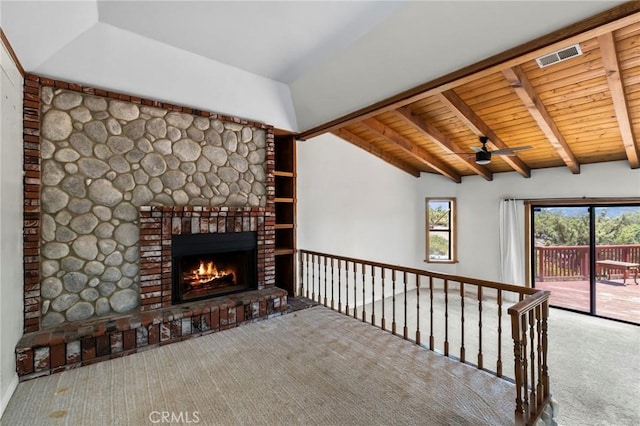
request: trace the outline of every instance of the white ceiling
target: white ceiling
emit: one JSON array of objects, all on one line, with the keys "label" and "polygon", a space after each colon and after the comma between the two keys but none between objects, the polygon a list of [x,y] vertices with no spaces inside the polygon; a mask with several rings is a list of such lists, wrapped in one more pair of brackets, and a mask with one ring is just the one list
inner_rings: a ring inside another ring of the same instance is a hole
[{"label": "white ceiling", "polygon": [[98,6],[99,21],[191,52],[289,85],[311,67],[331,57],[386,18],[400,6],[403,2],[312,2],[308,1],[292,2],[241,1],[231,2],[179,2],[171,1],[153,2],[152,8],[149,1],[99,1]]},{"label": "white ceiling", "polygon": [[622,1],[319,1],[97,1],[0,1],[0,20],[2,28],[26,71],[52,77],[192,106],[266,122],[285,129],[304,130],[405,90],[612,7]]}]

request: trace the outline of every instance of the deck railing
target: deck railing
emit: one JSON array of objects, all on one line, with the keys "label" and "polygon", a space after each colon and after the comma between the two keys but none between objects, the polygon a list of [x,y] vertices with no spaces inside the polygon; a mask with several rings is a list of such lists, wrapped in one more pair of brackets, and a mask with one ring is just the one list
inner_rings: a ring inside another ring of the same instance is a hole
[{"label": "deck railing", "polygon": [[[550,398],[547,362],[547,325],[549,292],[477,279],[304,250],[299,250],[299,294],[332,309],[381,328],[451,358],[514,381],[516,385],[515,418],[517,424],[533,424],[549,403]],[[511,328],[512,340],[503,335],[503,330]],[[513,357],[513,364],[502,360]],[[428,334],[424,344],[423,334]]]},{"label": "deck railing", "polygon": [[[589,246],[561,246],[535,247],[536,255],[536,281],[540,282],[551,281],[588,280],[590,273],[589,250]],[[640,263],[640,245],[598,245],[596,248],[596,260],[611,260],[627,262]],[[619,271],[610,271],[611,273],[615,274]]]}]

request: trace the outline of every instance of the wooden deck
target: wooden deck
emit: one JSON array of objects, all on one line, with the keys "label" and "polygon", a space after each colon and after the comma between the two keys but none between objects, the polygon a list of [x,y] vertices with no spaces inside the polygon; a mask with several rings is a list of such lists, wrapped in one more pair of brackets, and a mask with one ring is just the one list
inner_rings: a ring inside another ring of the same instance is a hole
[{"label": "wooden deck", "polygon": [[[640,324],[640,285],[636,285],[632,279],[627,279],[626,287],[621,278],[612,280],[600,279],[596,282],[596,315]],[[589,312],[590,303],[589,294],[589,281],[541,282],[535,283],[537,288],[551,291],[550,304],[553,306],[571,309],[585,312]]]}]

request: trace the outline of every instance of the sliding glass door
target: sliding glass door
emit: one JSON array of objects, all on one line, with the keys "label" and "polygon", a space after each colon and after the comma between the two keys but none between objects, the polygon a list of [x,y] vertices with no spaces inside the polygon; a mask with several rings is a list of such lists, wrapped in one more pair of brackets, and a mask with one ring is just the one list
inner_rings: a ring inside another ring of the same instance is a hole
[{"label": "sliding glass door", "polygon": [[595,227],[595,314],[600,316],[639,323],[640,319],[640,282],[637,275],[640,264],[640,206],[605,206],[594,207]]},{"label": "sliding glass door", "polygon": [[533,207],[533,229],[532,248],[534,271],[533,281],[534,287],[551,291],[550,305],[588,313],[591,309],[589,253],[589,208],[584,206],[574,207]]},{"label": "sliding glass door", "polygon": [[534,287],[551,291],[550,302],[552,306],[633,323],[640,323],[640,281],[638,277],[640,266],[640,205],[603,205],[537,206],[533,205],[531,211],[532,232],[531,239],[532,279]]}]

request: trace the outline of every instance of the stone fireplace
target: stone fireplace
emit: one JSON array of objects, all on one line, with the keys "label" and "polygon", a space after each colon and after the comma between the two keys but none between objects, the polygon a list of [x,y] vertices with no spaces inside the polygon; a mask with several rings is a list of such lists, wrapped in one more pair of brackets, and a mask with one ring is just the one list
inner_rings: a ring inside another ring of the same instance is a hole
[{"label": "stone fireplace", "polygon": [[150,345],[162,344],[221,329],[282,312],[286,307],[286,293],[275,286],[274,140],[272,128],[264,124],[29,75],[25,79],[24,140],[25,182],[24,244],[25,274],[25,334],[16,350],[20,378],[32,377],[135,352]]}]

